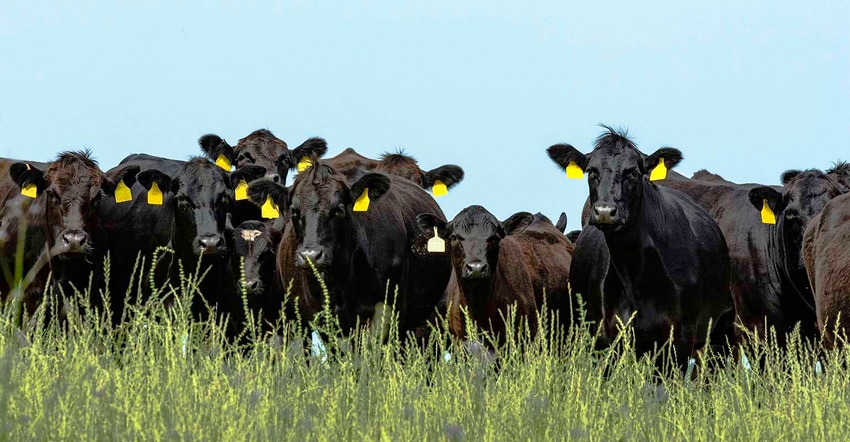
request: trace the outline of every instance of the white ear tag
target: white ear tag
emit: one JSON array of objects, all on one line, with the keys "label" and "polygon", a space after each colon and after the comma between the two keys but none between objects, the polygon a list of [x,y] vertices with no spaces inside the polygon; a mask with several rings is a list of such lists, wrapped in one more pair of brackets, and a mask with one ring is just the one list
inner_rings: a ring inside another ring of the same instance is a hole
[{"label": "white ear tag", "polygon": [[431,253],[445,253],[445,241],[439,237],[437,228],[435,225],[434,230],[434,237],[428,240],[427,245],[427,251]]}]

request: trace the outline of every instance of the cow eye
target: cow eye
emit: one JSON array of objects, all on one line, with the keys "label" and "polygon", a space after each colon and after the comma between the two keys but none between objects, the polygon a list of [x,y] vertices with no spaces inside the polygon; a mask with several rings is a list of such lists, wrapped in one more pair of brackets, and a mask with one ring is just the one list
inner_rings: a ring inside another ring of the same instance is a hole
[{"label": "cow eye", "polygon": [[453,233],[449,236],[449,240],[454,241],[458,241],[462,239],[460,236],[455,233]]},{"label": "cow eye", "polygon": [[637,170],[638,169],[633,168],[628,169],[624,170],[623,175],[626,178],[634,178],[640,175],[639,174]]},{"label": "cow eye", "polygon": [[345,205],[343,204],[338,204],[335,209],[332,210],[332,214],[337,218],[344,218],[345,214]]},{"label": "cow eye", "polygon": [[587,172],[588,176],[588,178],[592,179],[596,179],[598,176],[598,170],[595,168],[589,168]]}]

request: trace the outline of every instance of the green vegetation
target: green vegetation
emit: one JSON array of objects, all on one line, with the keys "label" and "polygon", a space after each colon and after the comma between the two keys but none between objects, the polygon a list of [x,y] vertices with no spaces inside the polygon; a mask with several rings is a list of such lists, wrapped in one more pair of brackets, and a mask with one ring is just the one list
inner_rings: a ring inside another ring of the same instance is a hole
[{"label": "green vegetation", "polygon": [[[793,338],[787,351],[778,351],[774,343],[756,343],[744,349],[754,369],[750,371],[722,356],[706,355],[706,368],[687,378],[677,369],[657,370],[651,357],[635,358],[627,336],[605,351],[593,351],[594,338],[585,325],[565,334],[552,332],[554,322],[544,318],[535,339],[521,333],[507,337],[495,360],[479,346],[461,344],[435,331],[427,348],[393,339],[381,343],[379,331],[364,331],[346,340],[338,339],[332,318],[322,314],[315,325],[329,336],[326,352],[311,353],[308,332],[291,324],[278,324],[277,337],[264,336],[251,325],[242,345],[229,344],[216,321],[190,321],[187,305],[195,286],[196,278],[186,277],[175,291],[179,298],[169,310],[156,300],[131,307],[124,324],[116,329],[86,305],[86,295],[68,298],[67,317],[61,325],[43,319],[58,310],[55,296],[49,293],[36,316],[21,328],[14,326],[14,307],[9,303],[0,325],[0,439],[5,440],[477,440],[843,440],[850,429],[850,357],[844,352],[822,352]],[[819,375],[814,369],[818,353],[825,369]]]}]

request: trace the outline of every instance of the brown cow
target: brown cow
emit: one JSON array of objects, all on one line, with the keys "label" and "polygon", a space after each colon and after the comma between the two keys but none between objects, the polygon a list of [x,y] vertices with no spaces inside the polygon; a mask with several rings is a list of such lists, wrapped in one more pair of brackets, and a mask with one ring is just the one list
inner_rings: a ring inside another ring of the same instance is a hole
[{"label": "brown cow", "polygon": [[[1,261],[5,275],[0,284],[3,299],[18,283],[13,275],[21,226],[26,228],[22,261],[24,272],[29,270],[38,262],[51,264],[39,272],[24,294],[24,302],[28,313],[33,311],[44,288],[48,270],[53,271],[53,279],[67,292],[71,284],[81,290],[86,287],[90,273],[100,267],[105,247],[105,241],[98,216],[98,206],[103,196],[114,197],[116,187],[122,181],[128,187],[134,185],[139,168],[131,166],[118,169],[106,176],[87,152],[63,152],[42,170],[30,163],[7,160],[0,161],[0,210],[0,250],[3,255]],[[95,272],[95,287],[99,286],[101,272]]]},{"label": "brown cow", "polygon": [[844,194],[829,201],[818,215],[811,219],[804,234],[803,245],[803,254],[810,284],[814,296],[817,324],[820,331],[828,337],[827,342],[834,343],[834,334],[837,321],[839,326],[837,332],[847,334],[850,321],[850,250],[847,246],[850,242],[850,194]]},{"label": "brown cow", "polygon": [[527,320],[532,333],[536,332],[538,311],[543,304],[545,291],[549,306],[561,305],[568,294],[567,282],[573,244],[544,217],[534,218],[530,213],[520,212],[501,222],[482,206],[473,205],[463,210],[450,222],[445,222],[431,214],[418,215],[419,226],[426,235],[432,236],[435,228],[440,238],[447,238],[447,249],[451,257],[453,272],[447,289],[449,325],[453,333],[462,338],[466,336],[465,319],[462,311],[466,309],[473,324],[502,338],[507,326],[504,320],[510,306],[515,306],[518,318]]}]

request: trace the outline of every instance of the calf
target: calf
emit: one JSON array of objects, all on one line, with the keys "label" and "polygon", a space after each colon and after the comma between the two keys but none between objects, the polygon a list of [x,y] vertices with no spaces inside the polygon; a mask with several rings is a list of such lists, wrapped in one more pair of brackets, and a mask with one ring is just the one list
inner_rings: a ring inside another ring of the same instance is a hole
[{"label": "calf", "polygon": [[269,223],[257,221],[245,221],[231,231],[232,251],[234,255],[232,262],[233,274],[238,278],[240,274],[244,272],[242,287],[247,297],[249,309],[256,312],[263,311],[263,317],[267,323],[274,324],[279,317],[283,299],[283,293],[275,274],[277,249],[282,231]]},{"label": "calf", "polygon": [[835,345],[837,338],[847,340],[850,320],[850,250],[847,246],[850,242],[850,195],[845,194],[837,197],[826,204],[822,211],[811,219],[804,235],[803,254],[811,288],[813,292],[818,328],[827,337],[826,341],[829,346]]},{"label": "calf", "polygon": [[[53,271],[53,279],[61,290],[70,296],[72,287],[84,291],[94,270],[93,298],[97,300],[105,245],[104,234],[97,214],[102,198],[112,198],[119,183],[133,185],[139,168],[130,166],[119,168],[104,174],[92,158],[89,151],[81,152],[63,152],[51,163],[37,164],[7,160],[0,160],[0,236],[0,249],[3,253],[2,264],[5,276],[0,284],[0,293],[4,298],[17,283],[12,276],[16,258],[20,259],[24,273],[39,261],[49,263],[24,292],[24,301],[27,312],[32,313],[44,288],[48,270]],[[15,255],[19,241],[23,241],[23,256]],[[22,226],[26,232],[19,231]]]},{"label": "calf", "polygon": [[427,212],[442,214],[436,202],[418,186],[403,178],[361,171],[359,177],[352,181],[312,155],[311,166],[297,175],[290,190],[268,180],[250,183],[249,194],[256,203],[271,198],[281,207],[289,207],[291,221],[287,226],[278,249],[278,271],[284,287],[294,283],[293,294],[301,300],[302,318],[309,319],[322,305],[321,291],[312,275],[310,262],[318,269],[329,289],[332,304],[345,330],[350,330],[358,317],[364,320],[374,314],[375,306],[388,297],[390,304],[394,302],[400,317],[399,331],[403,333],[418,329],[433,313],[443,294],[450,272],[448,258],[439,254],[429,254],[424,249],[424,238],[419,233],[416,221],[416,214]]},{"label": "calf", "polygon": [[463,210],[449,223],[430,213],[422,214],[417,217],[419,225],[425,235],[431,235],[435,230],[440,238],[448,238],[448,250],[452,265],[452,277],[446,290],[449,306],[448,318],[452,333],[462,338],[466,336],[465,319],[462,311],[467,309],[471,322],[502,340],[509,324],[505,323],[509,307],[514,306],[518,318],[526,320],[532,333],[536,333],[538,309],[542,307],[546,296],[549,307],[560,304],[559,299],[568,297],[568,276],[571,247],[565,237],[548,222],[539,217],[535,219],[530,213],[520,212],[501,222],[482,206],[470,206]]},{"label": "calf", "polygon": [[[586,156],[567,144],[552,145],[548,150],[549,157],[562,168],[577,167],[588,173],[590,215],[589,221],[603,236],[583,244],[584,231],[579,238],[573,268],[580,255],[590,255],[594,263],[609,261],[609,270],[596,269],[597,274],[605,274],[604,291],[601,298],[584,293],[590,316],[602,329],[603,338],[612,339],[617,331],[617,318],[625,324],[635,311],[634,326],[637,352],[643,353],[665,342],[672,336],[680,363],[706,344],[705,337],[710,336],[711,344],[723,345],[732,336],[733,304],[729,289],[729,257],[723,234],[709,214],[689,197],[675,190],[658,186],[649,180],[652,171],[662,163],[665,170],[674,167],[682,158],[680,151],[664,147],[647,157],[625,135],[606,127],[607,131],[598,138],[592,152]],[[599,248],[597,252],[580,250],[584,244]]]}]

